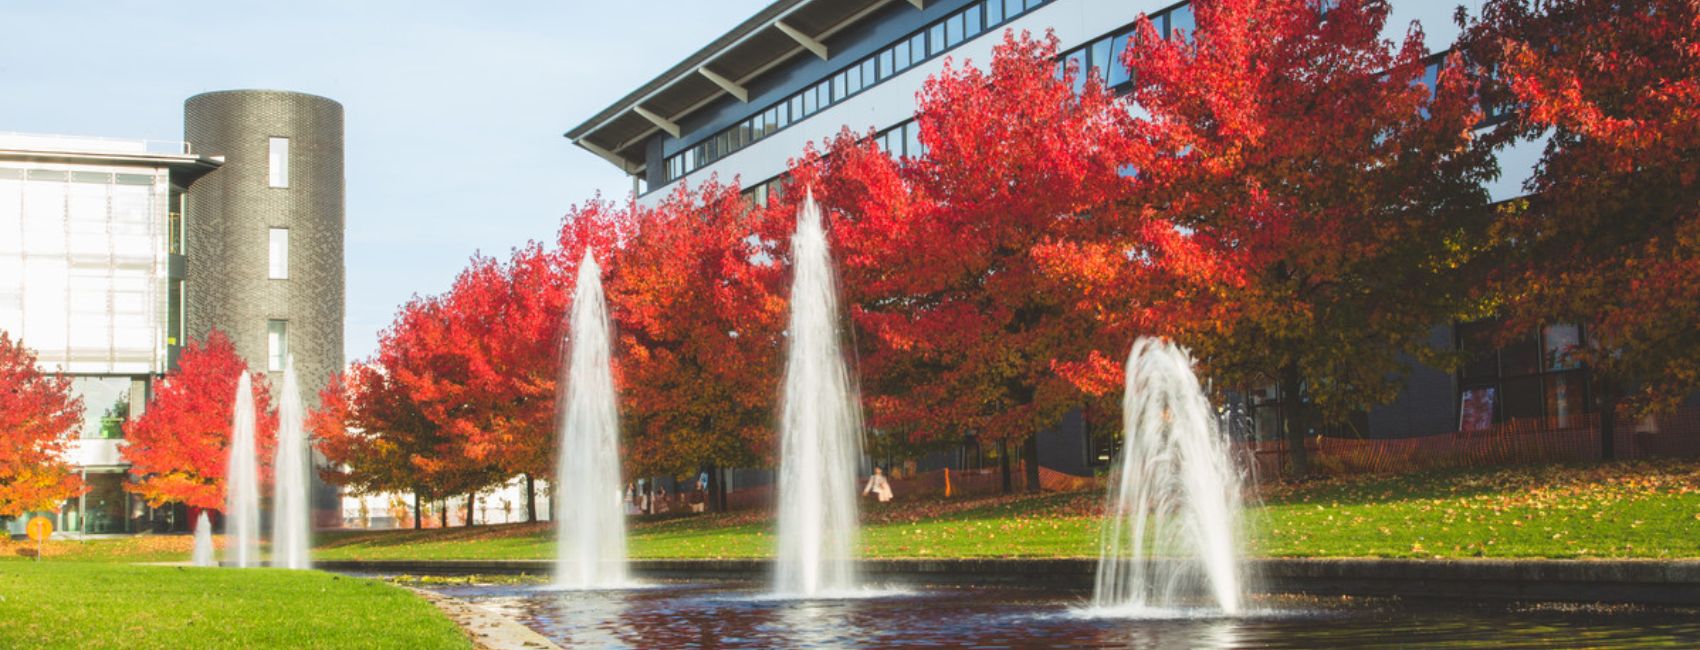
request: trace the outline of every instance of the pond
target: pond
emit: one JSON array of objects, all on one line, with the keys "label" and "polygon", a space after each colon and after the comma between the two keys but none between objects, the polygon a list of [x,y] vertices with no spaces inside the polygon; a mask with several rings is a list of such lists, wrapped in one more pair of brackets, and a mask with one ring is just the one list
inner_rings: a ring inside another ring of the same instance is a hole
[{"label": "pond", "polygon": [[576,592],[521,585],[437,585],[427,587],[499,612],[529,626],[566,647],[768,648],[785,647],[954,648],[1376,648],[1444,646],[1454,648],[1649,647],[1700,647],[1700,610],[1551,604],[1462,604],[1373,599],[1322,599],[1302,597],[1264,597],[1253,600],[1251,614],[1229,620],[1202,610],[1151,612],[1140,618],[1097,616],[1087,610],[1084,596],[1077,593],[1013,588],[921,587],[875,591],[858,597],[802,601],[773,598],[755,583],[653,583],[645,588],[622,591]]}]

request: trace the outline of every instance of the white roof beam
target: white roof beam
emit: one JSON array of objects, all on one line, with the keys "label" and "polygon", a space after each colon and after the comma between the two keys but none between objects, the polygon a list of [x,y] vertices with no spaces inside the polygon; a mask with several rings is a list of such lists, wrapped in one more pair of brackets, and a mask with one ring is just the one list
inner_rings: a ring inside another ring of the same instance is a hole
[{"label": "white roof beam", "polygon": [[677,124],[666,118],[645,108],[640,105],[633,106],[633,111],[651,122],[674,137],[680,137],[681,133],[681,129]]},{"label": "white roof beam", "polygon": [[824,60],[829,58],[829,53],[825,44],[807,35],[782,21],[775,21],[774,26],[820,58]]},{"label": "white roof beam", "polygon": [[582,148],[606,160],[627,173],[632,175],[643,168],[640,166],[636,166],[607,150],[590,142],[583,137],[574,142]]},{"label": "white roof beam", "polygon": [[749,94],[747,89],[728,78],[721,75],[704,66],[698,68],[699,73],[729,93],[737,97],[740,101],[749,102]]}]

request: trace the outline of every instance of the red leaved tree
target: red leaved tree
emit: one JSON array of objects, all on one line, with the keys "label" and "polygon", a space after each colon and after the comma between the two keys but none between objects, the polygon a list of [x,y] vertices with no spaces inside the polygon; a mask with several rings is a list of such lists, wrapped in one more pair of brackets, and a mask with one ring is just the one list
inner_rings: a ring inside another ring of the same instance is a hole
[{"label": "red leaved tree", "polygon": [[693,474],[699,469],[711,469],[711,494],[719,495],[716,468],[747,465],[771,460],[774,451],[773,410],[778,387],[780,332],[784,326],[784,299],[776,292],[782,271],[764,258],[755,238],[759,216],[734,186],[711,181],[693,190],[682,187],[651,209],[640,209],[632,216],[630,234],[609,260],[609,298],[614,322],[624,424],[629,434],[625,452],[630,473]]},{"label": "red leaved tree", "polygon": [[[227,337],[215,329],[204,342],[191,342],[182,352],[177,368],[165,376],[143,414],[124,426],[126,442],[122,454],[131,464],[131,482],[125,487],[155,506],[180,502],[192,507],[222,511],[225,506],[227,468],[234,413],[234,402],[240,376],[249,370]],[[253,373],[252,380],[257,419],[256,438],[262,482],[269,482],[278,419],[270,406],[270,396],[265,374]]]},{"label": "red leaved tree", "polygon": [[906,434],[912,442],[956,442],[971,433],[990,443],[1028,442],[1029,488],[1036,488],[1036,432],[1057,424],[1068,410],[1082,406],[1087,396],[1057,371],[1056,363],[1095,341],[1098,323],[1081,305],[1073,286],[1045,270],[1041,250],[1093,226],[1091,214],[1127,197],[1132,182],[1119,171],[1132,157],[1132,120],[1125,106],[1093,76],[1076,91],[1075,78],[1088,72],[1070,69],[1058,76],[1054,40],[1008,34],[986,69],[948,66],[921,93],[917,122],[925,154],[896,161],[866,140],[847,133],[830,143],[825,156],[795,165],[790,196],[773,219],[779,232],[791,226],[796,200],[810,185],[828,213],[859,338],[862,385],[876,429]]},{"label": "red leaved tree", "polygon": [[1700,307],[1700,177],[1700,15],[1700,5],[1688,0],[1546,0],[1539,2],[1489,0],[1479,20],[1469,25],[1461,48],[1482,71],[1492,71],[1487,95],[1509,110],[1500,135],[1533,140],[1551,136],[1534,174],[1524,185],[1531,195],[1508,206],[1497,233],[1513,262],[1501,285],[1508,325],[1526,332],[1543,323],[1580,323],[1590,334],[1569,354],[1592,369],[1601,410],[1603,456],[1611,457],[1617,402],[1626,396],[1638,406],[1670,407],[1700,387],[1700,329],[1693,320]]},{"label": "red leaved tree", "polygon": [[42,373],[36,366],[36,356],[19,341],[13,340],[8,333],[0,330],[0,517],[16,517],[33,510],[55,510],[62,501],[82,493],[82,483],[71,471],[66,459],[69,441],[81,420],[83,408],[80,398],[72,396],[69,379],[59,375]]},{"label": "red leaved tree", "polygon": [[1135,102],[1146,113],[1137,127],[1151,154],[1137,161],[1141,197],[1135,208],[1116,212],[1079,274],[1096,295],[1110,297],[1101,312],[1114,318],[1148,309],[1144,318],[1192,349],[1218,387],[1257,389],[1277,385],[1295,471],[1308,472],[1303,440],[1325,426],[1345,424],[1352,414],[1394,399],[1413,359],[1442,363],[1444,352],[1427,346],[1430,329],[1479,310],[1459,273],[1475,260],[1489,221],[1484,183],[1498,172],[1489,146],[1471,135],[1481,118],[1470,88],[1454,65],[1425,80],[1430,60],[1420,29],[1413,25],[1400,44],[1381,39],[1390,8],[1384,0],[1198,0],[1196,32],[1163,38],[1143,19],[1130,54]]}]

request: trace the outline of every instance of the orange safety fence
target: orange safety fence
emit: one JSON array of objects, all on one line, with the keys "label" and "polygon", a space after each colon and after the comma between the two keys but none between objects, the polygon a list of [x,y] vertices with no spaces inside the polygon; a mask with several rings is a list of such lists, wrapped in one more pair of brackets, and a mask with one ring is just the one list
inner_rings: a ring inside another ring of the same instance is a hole
[{"label": "orange safety fence", "polygon": [[[1399,439],[1315,438],[1305,441],[1314,471],[1325,475],[1386,474],[1429,470],[1600,460],[1602,451],[1597,414],[1568,417],[1564,423],[1539,420],[1515,421],[1485,430]],[[1619,459],[1700,456],[1700,409],[1682,409],[1673,413],[1641,419],[1619,419],[1613,435],[1614,456]],[[1235,443],[1235,450],[1258,480],[1277,479],[1289,472],[1289,449],[1284,440]]]},{"label": "orange safety fence", "polygon": [[[1318,437],[1305,441],[1314,471],[1323,475],[1390,474],[1443,469],[1595,461],[1602,457],[1597,414],[1566,417],[1563,422],[1542,419],[1513,421],[1486,430],[1407,438],[1385,439]],[[1619,419],[1614,434],[1614,456],[1620,460],[1662,457],[1700,457],[1700,408],[1684,408],[1668,414],[1638,419]],[[991,467],[975,469],[944,469],[913,473],[896,472],[889,480],[896,498],[987,496],[1002,492],[1001,468]],[[1289,450],[1284,440],[1236,441],[1231,448],[1255,481],[1279,480],[1288,473]],[[1043,491],[1058,492],[1103,488],[1103,478],[1072,475],[1040,466],[1040,486]],[[734,510],[768,507],[773,503],[774,485],[735,489],[728,493],[729,506]],[[1023,462],[1015,462],[1010,469],[1012,491],[1025,491],[1027,480]]]}]

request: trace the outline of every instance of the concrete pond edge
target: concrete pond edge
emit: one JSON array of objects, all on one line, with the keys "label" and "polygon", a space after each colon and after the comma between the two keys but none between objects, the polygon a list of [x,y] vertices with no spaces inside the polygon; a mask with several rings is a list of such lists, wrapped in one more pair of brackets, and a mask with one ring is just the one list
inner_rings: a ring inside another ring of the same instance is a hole
[{"label": "concrete pond edge", "polygon": [[470,602],[425,589],[408,587],[408,589],[434,606],[458,626],[479,650],[558,650],[562,647],[529,627],[506,616]]},{"label": "concrete pond edge", "polygon": [[[1387,558],[1330,558],[1308,559],[1264,558],[1247,561],[1248,588],[1259,593],[1450,599],[1477,601],[1526,601],[1688,606],[1700,606],[1700,560],[1409,559]],[[1091,590],[1098,560],[1086,558],[1026,559],[974,558],[970,559],[882,559],[861,561],[862,573],[875,583],[1037,587],[1084,591]],[[538,560],[320,560],[314,568],[355,573],[430,575],[518,574],[549,575],[554,562]],[[770,559],[651,559],[631,561],[635,577],[684,580],[763,581],[770,575]]]}]

